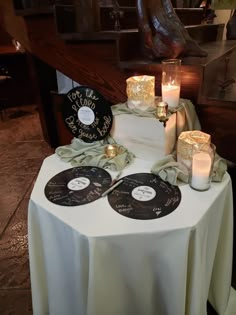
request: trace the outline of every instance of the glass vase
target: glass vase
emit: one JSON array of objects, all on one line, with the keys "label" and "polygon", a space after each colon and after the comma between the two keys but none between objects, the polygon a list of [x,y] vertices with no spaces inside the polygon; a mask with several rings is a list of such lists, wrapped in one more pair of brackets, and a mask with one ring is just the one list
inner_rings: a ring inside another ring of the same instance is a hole
[{"label": "glass vase", "polygon": [[179,104],[180,95],[181,83],[181,60],[179,59],[167,59],[162,61],[162,100],[168,104],[168,108],[174,110]]},{"label": "glass vase", "polygon": [[190,178],[190,187],[196,190],[200,191],[204,191],[209,189],[211,184],[212,174],[214,162],[215,154],[215,145],[211,143],[212,144],[206,144],[202,145],[199,147],[197,146],[193,148],[192,155],[192,162]]}]

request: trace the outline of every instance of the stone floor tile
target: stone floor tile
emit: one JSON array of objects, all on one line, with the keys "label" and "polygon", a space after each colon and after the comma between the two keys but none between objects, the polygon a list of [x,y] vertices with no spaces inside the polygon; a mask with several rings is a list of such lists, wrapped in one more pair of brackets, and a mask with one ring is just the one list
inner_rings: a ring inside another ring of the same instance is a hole
[{"label": "stone floor tile", "polygon": [[33,175],[38,174],[38,172],[43,161],[43,158],[28,159],[14,158],[15,157],[7,159],[2,159],[1,164],[1,175],[11,174],[24,175]]},{"label": "stone floor tile", "polygon": [[31,294],[30,290],[0,290],[0,314],[3,315],[31,315],[33,314],[31,301]]},{"label": "stone floor tile", "polygon": [[27,191],[31,185],[34,179],[34,175],[29,174],[29,175],[25,174],[20,175],[16,174],[0,174],[0,184],[1,182],[0,189],[0,236],[6,227],[10,219],[16,210],[20,203],[20,202],[24,197]]},{"label": "stone floor tile", "polygon": [[35,159],[44,158],[49,155],[51,155],[54,151],[46,142],[41,140],[36,140],[38,141],[16,141],[15,143],[7,144],[2,145],[3,149],[1,153],[0,151],[0,159],[2,158],[4,159],[15,158],[19,160],[24,159]]},{"label": "stone floor tile", "polygon": [[[11,144],[17,141],[41,140],[43,139],[42,131],[37,111],[36,112],[35,106],[26,106],[28,107],[16,108],[11,108],[6,110],[5,120],[0,122],[0,144]],[[26,115],[19,115],[20,112]],[[18,116],[15,114],[18,113]]]},{"label": "stone floor tile", "polygon": [[32,159],[34,160],[28,159],[30,160],[22,159],[11,159],[11,158],[4,161],[1,161],[1,175],[14,174],[20,175],[27,174],[25,175],[33,174],[37,174],[38,171],[40,166],[41,160],[42,159]]},{"label": "stone floor tile", "polygon": [[4,232],[4,233],[0,239],[0,286],[1,289],[9,289],[13,288],[24,289],[30,288],[29,272],[28,249],[27,224],[27,219],[29,198],[23,199],[18,208]]}]

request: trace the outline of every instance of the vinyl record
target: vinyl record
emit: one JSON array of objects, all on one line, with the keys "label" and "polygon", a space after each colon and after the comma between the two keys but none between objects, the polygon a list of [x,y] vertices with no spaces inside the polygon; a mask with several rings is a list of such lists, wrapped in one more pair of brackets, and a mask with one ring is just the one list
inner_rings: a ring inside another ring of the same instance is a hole
[{"label": "vinyl record", "polygon": [[62,108],[62,112],[65,125],[74,136],[88,143],[101,140],[105,138],[109,133],[111,129],[112,125],[113,118],[111,109],[109,104],[107,100],[97,91],[88,87],[80,86],[74,88],[68,92],[65,98]]},{"label": "vinyl record", "polygon": [[67,206],[76,206],[86,204],[96,200],[101,197],[102,193],[108,189],[111,183],[111,177],[109,173],[102,168],[86,166],[77,167],[71,168],[59,173],[49,180],[45,187],[45,195],[49,201],[58,205]]},{"label": "vinyl record", "polygon": [[120,214],[129,218],[146,220],[159,218],[168,215],[176,209],[180,203],[181,199],[181,193],[179,188],[164,181],[158,176],[148,173],[137,173],[124,177],[123,182],[108,195],[108,200],[112,208]]}]

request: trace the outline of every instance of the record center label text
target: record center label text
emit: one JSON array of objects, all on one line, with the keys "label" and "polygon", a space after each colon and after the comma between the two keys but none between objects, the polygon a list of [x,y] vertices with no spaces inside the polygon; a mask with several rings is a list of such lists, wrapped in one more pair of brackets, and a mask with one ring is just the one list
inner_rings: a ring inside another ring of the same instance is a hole
[{"label": "record center label text", "polygon": [[90,180],[88,178],[84,177],[78,177],[73,179],[68,182],[67,186],[70,190],[77,191],[82,190],[86,188],[90,185]]},{"label": "record center label text", "polygon": [[95,113],[94,115],[93,109],[92,111],[89,107],[85,106],[82,106],[84,107],[79,108],[78,113],[78,117],[81,122],[85,125],[90,125],[94,122],[95,118]]},{"label": "record center label text", "polygon": [[155,198],[156,194],[156,192],[152,187],[148,186],[138,186],[132,190],[131,194],[133,198],[139,201],[149,201]]}]

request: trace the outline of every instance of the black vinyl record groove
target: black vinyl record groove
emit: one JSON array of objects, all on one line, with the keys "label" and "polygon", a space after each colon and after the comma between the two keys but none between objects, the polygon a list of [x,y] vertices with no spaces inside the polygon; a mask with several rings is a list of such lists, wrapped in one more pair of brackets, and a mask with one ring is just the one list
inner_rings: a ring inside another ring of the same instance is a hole
[{"label": "black vinyl record groove", "polygon": [[65,206],[76,206],[86,204],[96,200],[101,197],[102,193],[106,191],[109,187],[111,183],[111,177],[109,173],[102,168],[86,166],[77,167],[71,168],[59,173],[49,180],[45,187],[45,195],[49,201],[55,204]]},{"label": "black vinyl record groove", "polygon": [[130,175],[123,178],[123,182],[108,195],[108,200],[112,208],[120,214],[130,218],[143,220],[160,218],[169,214],[177,208],[181,200],[181,193],[179,188],[168,183],[162,180],[160,177],[150,173],[139,173]]}]

